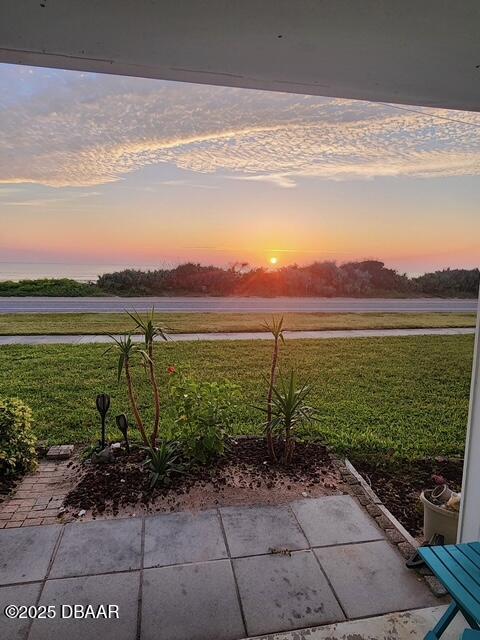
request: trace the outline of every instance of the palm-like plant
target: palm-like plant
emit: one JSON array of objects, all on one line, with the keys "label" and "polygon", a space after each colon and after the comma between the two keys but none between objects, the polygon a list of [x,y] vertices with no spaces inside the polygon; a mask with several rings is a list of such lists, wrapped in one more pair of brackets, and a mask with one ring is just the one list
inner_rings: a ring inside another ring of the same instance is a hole
[{"label": "palm-like plant", "polygon": [[276,455],[272,429],[272,401],[278,364],[279,352],[279,346],[280,340],[284,345],[285,341],[283,330],[283,326],[284,320],[283,316],[278,319],[273,316],[271,322],[265,321],[262,325],[265,330],[272,333],[274,340],[268,390],[267,399],[267,416],[265,429],[268,452],[271,460],[276,461]]},{"label": "palm-like plant", "polygon": [[284,438],[283,459],[286,464],[290,463],[293,458],[295,443],[295,430],[303,424],[312,421],[315,417],[316,410],[305,402],[311,391],[311,387],[305,383],[297,386],[294,372],[291,370],[288,380],[281,378],[279,385],[273,388],[271,425],[272,431],[282,433]]},{"label": "palm-like plant", "polygon": [[160,420],[160,397],[158,383],[155,374],[154,349],[154,342],[156,338],[160,338],[166,342],[168,338],[165,328],[156,325],[154,319],[154,306],[144,319],[136,312],[126,312],[136,324],[134,331],[141,330],[144,339],[145,351],[148,357],[143,360],[148,371],[153,395],[155,410],[154,424],[151,436],[150,445],[155,448],[159,430]]},{"label": "palm-like plant", "polygon": [[140,413],[134,389],[131,370],[132,359],[136,353],[140,353],[144,361],[148,358],[148,354],[140,349],[133,341],[131,334],[128,333],[119,337],[111,335],[110,336],[114,342],[107,350],[107,352],[114,348],[118,354],[117,377],[119,382],[124,371],[125,373],[129,400],[132,411],[134,415],[136,425],[140,433],[145,446],[149,447],[150,445]]},{"label": "palm-like plant", "polygon": [[180,462],[180,455],[177,442],[162,442],[158,448],[146,447],[148,458],[144,463],[149,470],[151,475],[150,488],[152,489],[159,483],[165,485],[170,482],[171,474],[184,472],[184,467]]}]

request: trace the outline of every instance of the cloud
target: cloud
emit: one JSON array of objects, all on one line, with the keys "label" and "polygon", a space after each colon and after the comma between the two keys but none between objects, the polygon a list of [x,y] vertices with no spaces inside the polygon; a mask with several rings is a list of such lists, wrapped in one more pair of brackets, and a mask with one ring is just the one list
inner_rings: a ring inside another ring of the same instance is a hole
[{"label": "cloud", "polygon": [[276,186],[283,188],[293,188],[296,186],[296,182],[290,177],[286,174],[258,174],[242,176],[228,176],[233,179],[238,180],[266,183],[270,183]]},{"label": "cloud", "polygon": [[216,185],[205,184],[199,183],[193,181],[181,179],[174,179],[170,180],[164,180],[158,183],[163,186],[182,187],[196,188],[203,189],[216,189],[220,188]]},{"label": "cloud", "polygon": [[39,206],[50,205],[56,203],[70,202],[78,199],[101,195],[100,192],[86,192],[82,193],[79,193],[57,197],[48,197],[9,201],[6,202],[2,201],[2,205],[35,207]]},{"label": "cloud", "polygon": [[15,187],[10,187],[0,186],[0,197],[10,196],[12,194],[21,192],[21,188]]},{"label": "cloud", "polygon": [[[334,180],[361,179],[390,176],[435,177],[480,174],[480,116],[476,114],[419,108],[417,113],[394,109],[387,105],[276,93],[64,72],[48,72],[48,77],[20,75],[22,91],[12,97],[11,88],[15,86],[9,68],[9,98],[1,106],[2,136],[0,143],[0,183],[16,184],[33,183],[54,187],[88,187],[120,180],[130,172],[161,163],[202,174],[210,174],[291,188],[303,177]],[[206,187],[189,180],[187,186]],[[166,181],[172,186],[180,181]]]}]

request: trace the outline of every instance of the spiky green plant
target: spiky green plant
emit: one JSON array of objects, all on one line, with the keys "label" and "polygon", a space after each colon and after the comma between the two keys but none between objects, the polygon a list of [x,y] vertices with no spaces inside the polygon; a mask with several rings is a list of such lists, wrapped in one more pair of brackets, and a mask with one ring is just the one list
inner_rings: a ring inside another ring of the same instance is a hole
[{"label": "spiky green plant", "polygon": [[267,400],[267,415],[265,428],[265,432],[269,456],[273,463],[277,459],[272,431],[272,400],[277,371],[279,355],[279,343],[285,344],[285,340],[283,332],[283,328],[284,320],[283,316],[278,319],[273,315],[271,322],[264,321],[262,327],[273,335],[274,342],[268,387]]},{"label": "spiky green plant", "polygon": [[311,392],[311,388],[308,384],[304,383],[298,386],[296,380],[294,371],[292,370],[287,380],[280,378],[280,383],[273,388],[271,426],[272,432],[278,433],[279,437],[283,437],[283,461],[287,464],[292,463],[295,445],[295,433],[298,428],[304,424],[313,421],[315,418],[316,410],[307,403],[307,398]]},{"label": "spiky green plant", "polygon": [[127,313],[136,324],[134,331],[140,330],[144,338],[145,351],[148,356],[144,361],[149,373],[149,377],[153,395],[155,409],[154,424],[150,440],[151,447],[155,449],[160,426],[160,418],[161,408],[159,388],[155,373],[154,348],[154,342],[156,338],[160,338],[166,342],[168,338],[166,329],[155,324],[154,311],[154,306],[151,311],[147,313],[145,317],[140,316],[136,311]]},{"label": "spiky green plant", "polygon": [[143,463],[149,470],[151,475],[150,488],[154,488],[157,484],[168,485],[173,474],[183,473],[185,469],[180,460],[179,444],[175,442],[169,442],[161,441],[159,448],[145,447],[147,454],[147,460]]}]

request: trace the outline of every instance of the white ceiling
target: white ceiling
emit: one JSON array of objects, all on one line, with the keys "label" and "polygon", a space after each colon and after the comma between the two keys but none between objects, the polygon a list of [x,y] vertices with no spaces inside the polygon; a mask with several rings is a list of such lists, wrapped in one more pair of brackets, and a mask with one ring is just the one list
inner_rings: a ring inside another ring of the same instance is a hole
[{"label": "white ceiling", "polygon": [[0,0],[0,61],[212,84],[463,109],[480,111],[480,0]]}]

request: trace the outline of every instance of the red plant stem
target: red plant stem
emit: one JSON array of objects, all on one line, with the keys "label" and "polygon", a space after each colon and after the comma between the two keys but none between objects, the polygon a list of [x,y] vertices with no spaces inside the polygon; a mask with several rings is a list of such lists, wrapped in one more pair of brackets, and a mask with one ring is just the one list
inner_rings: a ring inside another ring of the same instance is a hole
[{"label": "red plant stem", "polygon": [[267,413],[266,436],[268,452],[272,462],[277,460],[272,434],[272,405],[273,389],[275,381],[275,377],[278,358],[278,336],[275,336],[270,377],[270,381],[267,400]]},{"label": "red plant stem", "polygon": [[152,448],[156,448],[156,443],[159,429],[160,417],[160,399],[158,386],[157,381],[155,376],[154,363],[153,356],[154,358],[153,343],[152,341],[148,346],[149,358],[149,366],[150,380],[152,388],[155,406],[155,412],[154,427],[151,436],[151,444]]},{"label": "red plant stem", "polygon": [[137,427],[140,432],[143,441],[145,446],[149,447],[150,445],[138,407],[135,397],[132,380],[130,366],[127,358],[125,361],[125,372],[127,383],[128,394],[130,402],[131,407],[134,414],[135,420]]}]

